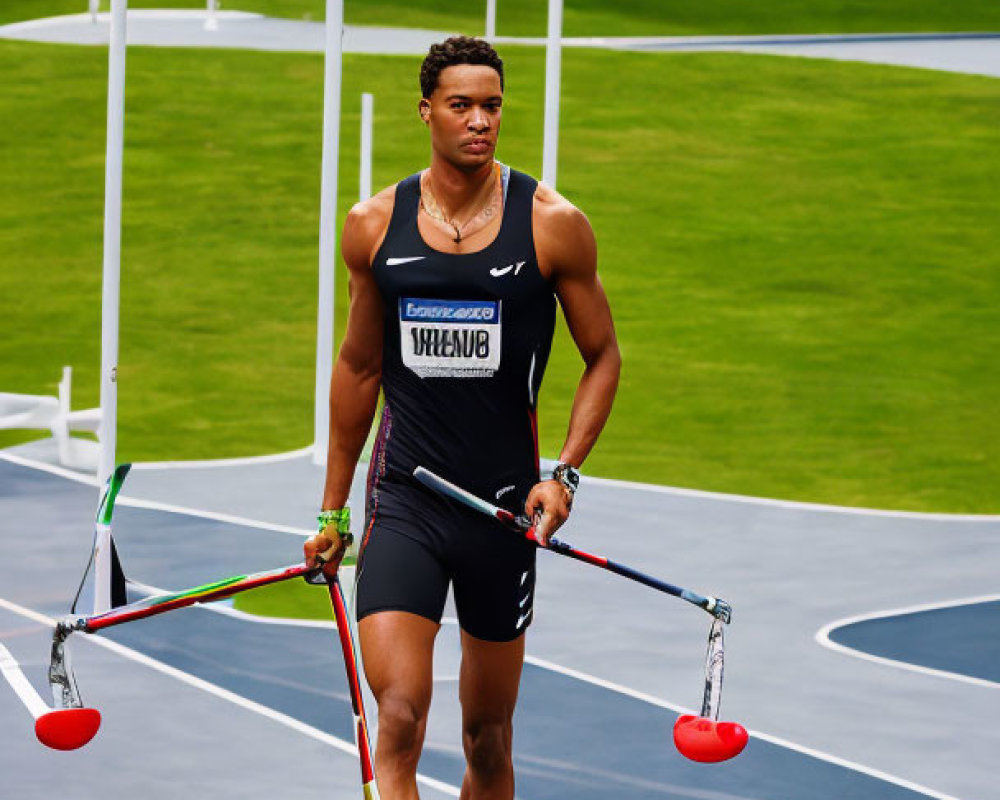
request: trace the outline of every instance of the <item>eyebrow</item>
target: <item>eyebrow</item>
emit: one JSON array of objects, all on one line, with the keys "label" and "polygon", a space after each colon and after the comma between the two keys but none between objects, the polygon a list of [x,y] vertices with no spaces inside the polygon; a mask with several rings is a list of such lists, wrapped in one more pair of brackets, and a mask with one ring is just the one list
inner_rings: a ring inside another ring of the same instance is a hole
[{"label": "eyebrow", "polygon": [[[475,98],[465,95],[455,94],[447,97],[446,100],[462,100],[471,101]],[[482,102],[488,102],[502,100],[502,95],[495,95],[487,98]]]}]

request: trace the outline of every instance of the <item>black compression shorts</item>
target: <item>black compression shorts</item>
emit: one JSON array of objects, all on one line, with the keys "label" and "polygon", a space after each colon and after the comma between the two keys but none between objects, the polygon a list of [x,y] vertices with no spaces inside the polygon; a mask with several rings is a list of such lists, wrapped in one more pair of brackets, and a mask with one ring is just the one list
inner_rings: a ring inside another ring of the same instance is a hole
[{"label": "black compression shorts", "polygon": [[357,620],[376,612],[394,610],[410,612],[440,623],[450,581],[461,628],[478,639],[500,642],[516,639],[530,624],[533,608],[535,573],[535,546],[492,519],[405,478],[379,480],[369,501],[368,516],[359,556],[357,579]]}]

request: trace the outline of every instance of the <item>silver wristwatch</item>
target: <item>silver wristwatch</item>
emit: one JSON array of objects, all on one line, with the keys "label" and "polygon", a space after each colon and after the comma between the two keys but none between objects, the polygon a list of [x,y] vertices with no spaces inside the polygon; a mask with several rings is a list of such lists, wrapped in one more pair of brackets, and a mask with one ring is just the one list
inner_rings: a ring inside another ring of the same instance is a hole
[{"label": "silver wristwatch", "polygon": [[575,495],[580,483],[580,473],[576,468],[563,462],[557,462],[552,473],[552,479],[561,483],[570,493],[571,497]]}]

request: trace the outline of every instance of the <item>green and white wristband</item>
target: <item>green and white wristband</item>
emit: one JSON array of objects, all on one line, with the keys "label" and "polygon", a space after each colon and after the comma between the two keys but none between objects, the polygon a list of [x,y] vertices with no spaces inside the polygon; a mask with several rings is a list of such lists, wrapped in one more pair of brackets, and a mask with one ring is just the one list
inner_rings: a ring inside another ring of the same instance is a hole
[{"label": "green and white wristband", "polygon": [[353,539],[351,532],[351,520],[350,507],[346,505],[340,509],[328,510],[322,510],[317,517],[318,529],[320,533],[324,532],[326,528],[333,526],[335,530],[342,539],[347,539],[349,544]]},{"label": "green and white wristband", "polygon": [[357,563],[358,549],[355,545],[355,540],[351,532],[351,522],[350,507],[346,504],[343,508],[331,510],[324,510],[320,512],[317,518],[319,532],[323,533],[327,528],[332,526],[346,546],[344,556],[341,562],[341,566],[351,566]]}]

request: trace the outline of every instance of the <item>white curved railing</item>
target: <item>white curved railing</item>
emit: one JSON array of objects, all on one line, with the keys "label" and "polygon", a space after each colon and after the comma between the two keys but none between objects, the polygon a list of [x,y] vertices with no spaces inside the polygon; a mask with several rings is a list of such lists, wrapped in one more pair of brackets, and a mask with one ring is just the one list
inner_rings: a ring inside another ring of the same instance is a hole
[{"label": "white curved railing", "polygon": [[65,365],[62,379],[59,384],[57,397],[0,392],[0,429],[34,429],[49,430],[57,444],[59,461],[61,465],[76,469],[93,470],[97,468],[98,442],[74,437],[70,434],[75,431],[87,431],[97,434],[102,414],[100,408],[71,411],[72,368]]}]

